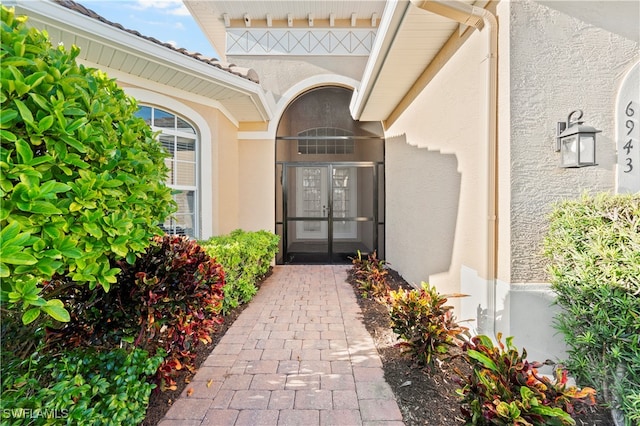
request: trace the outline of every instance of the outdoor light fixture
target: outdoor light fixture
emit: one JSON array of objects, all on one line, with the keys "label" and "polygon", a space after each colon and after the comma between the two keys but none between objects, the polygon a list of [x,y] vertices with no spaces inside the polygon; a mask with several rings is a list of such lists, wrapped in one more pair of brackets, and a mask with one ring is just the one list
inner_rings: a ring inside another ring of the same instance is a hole
[{"label": "outdoor light fixture", "polygon": [[561,160],[560,167],[580,167],[596,165],[595,150],[596,152],[596,133],[602,132],[591,126],[585,125],[580,121],[583,115],[583,110],[574,110],[568,116],[566,122],[557,122],[557,133],[556,152],[561,152]]}]

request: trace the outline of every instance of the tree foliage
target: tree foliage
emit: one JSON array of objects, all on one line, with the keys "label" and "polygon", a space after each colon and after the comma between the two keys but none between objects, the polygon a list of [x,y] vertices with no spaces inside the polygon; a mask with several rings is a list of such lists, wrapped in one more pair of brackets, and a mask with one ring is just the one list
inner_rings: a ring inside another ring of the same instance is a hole
[{"label": "tree foliage", "polygon": [[28,323],[36,319],[42,310],[61,322],[70,318],[59,300],[46,300],[40,295],[42,283],[57,274],[67,275],[74,281],[88,285],[91,290],[100,285],[106,292],[115,281],[119,270],[111,261],[123,258],[133,264],[138,253],[144,252],[153,236],[162,232],[158,226],[175,209],[170,190],[164,183],[167,171],[164,161],[166,153],[143,120],[134,116],[138,107],[135,101],[102,72],[76,63],[80,49],[74,46],[68,51],[62,46],[53,48],[46,33],[26,27],[26,17],[17,17],[13,10],[2,6],[0,114],[0,192],[2,199],[0,218],[2,301],[11,308],[21,306],[24,311],[23,322]]}]

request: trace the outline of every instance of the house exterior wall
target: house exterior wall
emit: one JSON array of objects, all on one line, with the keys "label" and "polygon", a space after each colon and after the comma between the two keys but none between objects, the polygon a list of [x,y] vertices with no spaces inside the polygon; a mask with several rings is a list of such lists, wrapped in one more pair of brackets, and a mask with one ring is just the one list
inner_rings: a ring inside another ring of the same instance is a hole
[{"label": "house exterior wall", "polygon": [[[510,26],[500,28],[510,34],[511,186],[511,282],[545,282],[544,261],[540,254],[542,237],[547,226],[547,217],[553,202],[562,199],[579,197],[584,190],[591,193],[614,190],[616,170],[615,105],[618,89],[627,69],[640,58],[638,41],[626,37],[623,24],[613,12],[618,8],[634,2],[587,2],[577,7],[561,2],[510,1]],[[578,169],[563,169],[558,167],[559,153],[554,152],[556,122],[566,120],[568,114],[575,109],[583,110],[585,123],[603,131],[597,135],[596,159],[598,166]],[[637,19],[634,27],[638,35]]]},{"label": "house exterior wall", "polygon": [[[237,137],[237,128],[218,113],[216,119],[216,126],[218,137],[218,158],[216,163],[212,161],[210,165],[203,163],[201,167],[214,166],[217,168],[217,185],[212,187],[213,191],[217,193],[218,205],[218,209],[213,211],[217,216],[217,220],[218,226],[216,235],[225,234],[230,232],[239,227],[238,217],[239,213],[240,185],[239,179],[240,171],[239,147]],[[204,192],[203,196],[210,195]],[[203,187],[203,191],[206,191],[206,187]]]},{"label": "house exterior wall", "polygon": [[240,56],[228,56],[228,60],[238,65],[253,68],[260,76],[261,87],[272,93],[277,104],[274,116],[267,126],[242,126],[239,135],[239,168],[238,187],[239,195],[238,226],[247,230],[266,230],[275,231],[276,188],[275,147],[276,131],[286,109],[295,98],[310,89],[323,86],[342,86],[352,88],[361,76],[366,64],[366,56],[331,57],[325,56],[306,56],[302,57],[280,56],[274,57],[244,55]]},{"label": "house exterior wall", "polygon": [[[589,2],[590,13],[575,14],[576,8],[561,2],[500,2],[495,10],[499,20],[498,197],[498,266],[496,279],[487,276],[487,187],[486,74],[487,34],[476,31],[387,130],[386,160],[387,168],[387,261],[411,282],[429,281],[443,293],[457,291],[471,295],[458,301],[457,318],[473,320],[469,328],[478,333],[513,335],[516,346],[526,347],[531,359],[563,358],[565,348],[553,329],[554,295],[547,283],[541,246],[546,227],[546,219],[555,201],[578,197],[584,192],[615,191],[616,162],[615,109],[618,89],[627,72],[638,60],[638,39],[629,38],[629,31],[616,30],[609,2]],[[559,154],[554,151],[556,122],[565,121],[568,114],[575,109],[583,109],[586,123],[602,130],[597,139],[597,166],[579,169],[559,169]]]},{"label": "house exterior wall", "polygon": [[456,237],[456,226],[458,222],[462,175],[458,170],[458,161],[455,154],[446,154],[428,147],[411,146],[407,142],[407,136],[403,135],[386,139],[386,183],[387,209],[386,232],[386,258],[390,263],[392,268],[400,272],[406,280],[417,286],[423,281],[436,285],[444,292],[459,292],[459,279],[451,276],[451,265]]},{"label": "house exterior wall", "polygon": [[498,187],[497,225],[498,229],[497,236],[498,241],[497,250],[497,276],[498,282],[509,283],[511,279],[511,200],[510,196],[511,190],[510,184],[511,180],[511,111],[509,107],[511,94],[510,71],[510,54],[511,44],[508,30],[510,23],[509,2],[499,2],[494,13],[499,20],[498,43],[498,96],[497,127],[498,147],[497,151]]},{"label": "house exterior wall", "polygon": [[[435,285],[441,293],[459,292],[473,283],[463,284],[463,269],[472,270],[477,277],[487,277],[487,164],[488,150],[486,81],[488,71],[486,58],[489,41],[485,34],[475,32],[386,132],[386,179],[387,209],[386,256],[389,263],[409,281],[417,285],[422,281]],[[463,312],[457,312],[458,318],[476,318],[475,305]]]},{"label": "house exterior wall", "polygon": [[288,56],[267,57],[247,56],[229,56],[228,60],[241,66],[246,66],[256,70],[260,77],[261,86],[267,91],[271,91],[278,102],[286,92],[298,83],[323,75],[333,76],[338,75],[353,79],[357,81],[361,78],[368,56],[355,56],[341,57],[319,56],[292,57]]},{"label": "house exterior wall", "polygon": [[[500,73],[509,79],[509,100],[500,103],[510,117],[510,134],[502,136],[502,145],[509,139],[509,192],[504,191],[501,197],[509,197],[510,233],[503,246],[509,245],[509,290],[497,304],[504,307],[502,318],[499,322],[507,333],[515,336],[514,344],[527,347],[531,359],[563,358],[565,346],[554,336],[553,315],[560,308],[552,305],[555,297],[548,284],[542,252],[542,241],[548,225],[547,217],[556,201],[580,197],[581,193],[615,192],[616,160],[615,107],[618,90],[627,70],[640,59],[638,41],[637,20],[630,20],[636,34],[621,18],[634,2],[582,2],[579,8],[569,2],[539,1],[506,2],[501,9],[501,31],[509,36],[509,46],[502,45],[507,53],[508,67]],[[598,165],[594,167],[564,169],[558,167],[560,155],[554,151],[557,121],[566,121],[568,113],[577,109],[583,110],[585,123],[603,131],[597,137],[596,158]],[[636,18],[640,9],[636,3]]]},{"label": "house exterior wall", "polygon": [[275,215],[275,148],[273,140],[262,140],[239,140],[239,162],[240,166],[239,177],[239,228],[250,231],[267,230],[274,231]]}]

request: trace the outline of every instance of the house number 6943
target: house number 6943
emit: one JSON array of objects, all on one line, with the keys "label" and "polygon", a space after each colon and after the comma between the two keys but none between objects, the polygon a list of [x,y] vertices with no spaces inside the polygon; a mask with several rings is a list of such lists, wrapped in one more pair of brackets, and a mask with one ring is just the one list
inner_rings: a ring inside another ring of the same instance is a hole
[{"label": "house number 6943", "polygon": [[615,135],[617,156],[616,167],[616,193],[640,193],[640,62],[638,60],[626,74],[622,81],[617,95],[615,113]]},{"label": "house number 6943", "polygon": [[625,151],[626,158],[624,159],[626,168],[622,171],[625,173],[630,173],[634,168],[633,159],[631,154],[634,148],[633,139],[631,135],[635,127],[635,121],[631,118],[635,116],[635,111],[632,107],[633,102],[631,100],[627,105],[625,109],[625,114],[627,118],[625,124],[625,128],[628,130],[625,136],[629,138],[623,147]]}]

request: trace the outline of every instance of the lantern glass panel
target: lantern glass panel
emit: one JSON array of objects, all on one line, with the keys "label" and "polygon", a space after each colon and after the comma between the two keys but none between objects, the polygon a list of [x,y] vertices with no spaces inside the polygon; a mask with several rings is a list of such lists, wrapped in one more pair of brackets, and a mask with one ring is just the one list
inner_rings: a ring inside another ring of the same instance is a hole
[{"label": "lantern glass panel", "polygon": [[595,164],[595,136],[592,134],[587,134],[585,135],[580,135],[579,164]]},{"label": "lantern glass panel", "polygon": [[561,150],[562,166],[572,166],[577,165],[578,159],[577,148],[577,144],[578,140],[577,135],[573,135],[565,138],[561,141],[562,145]]}]

